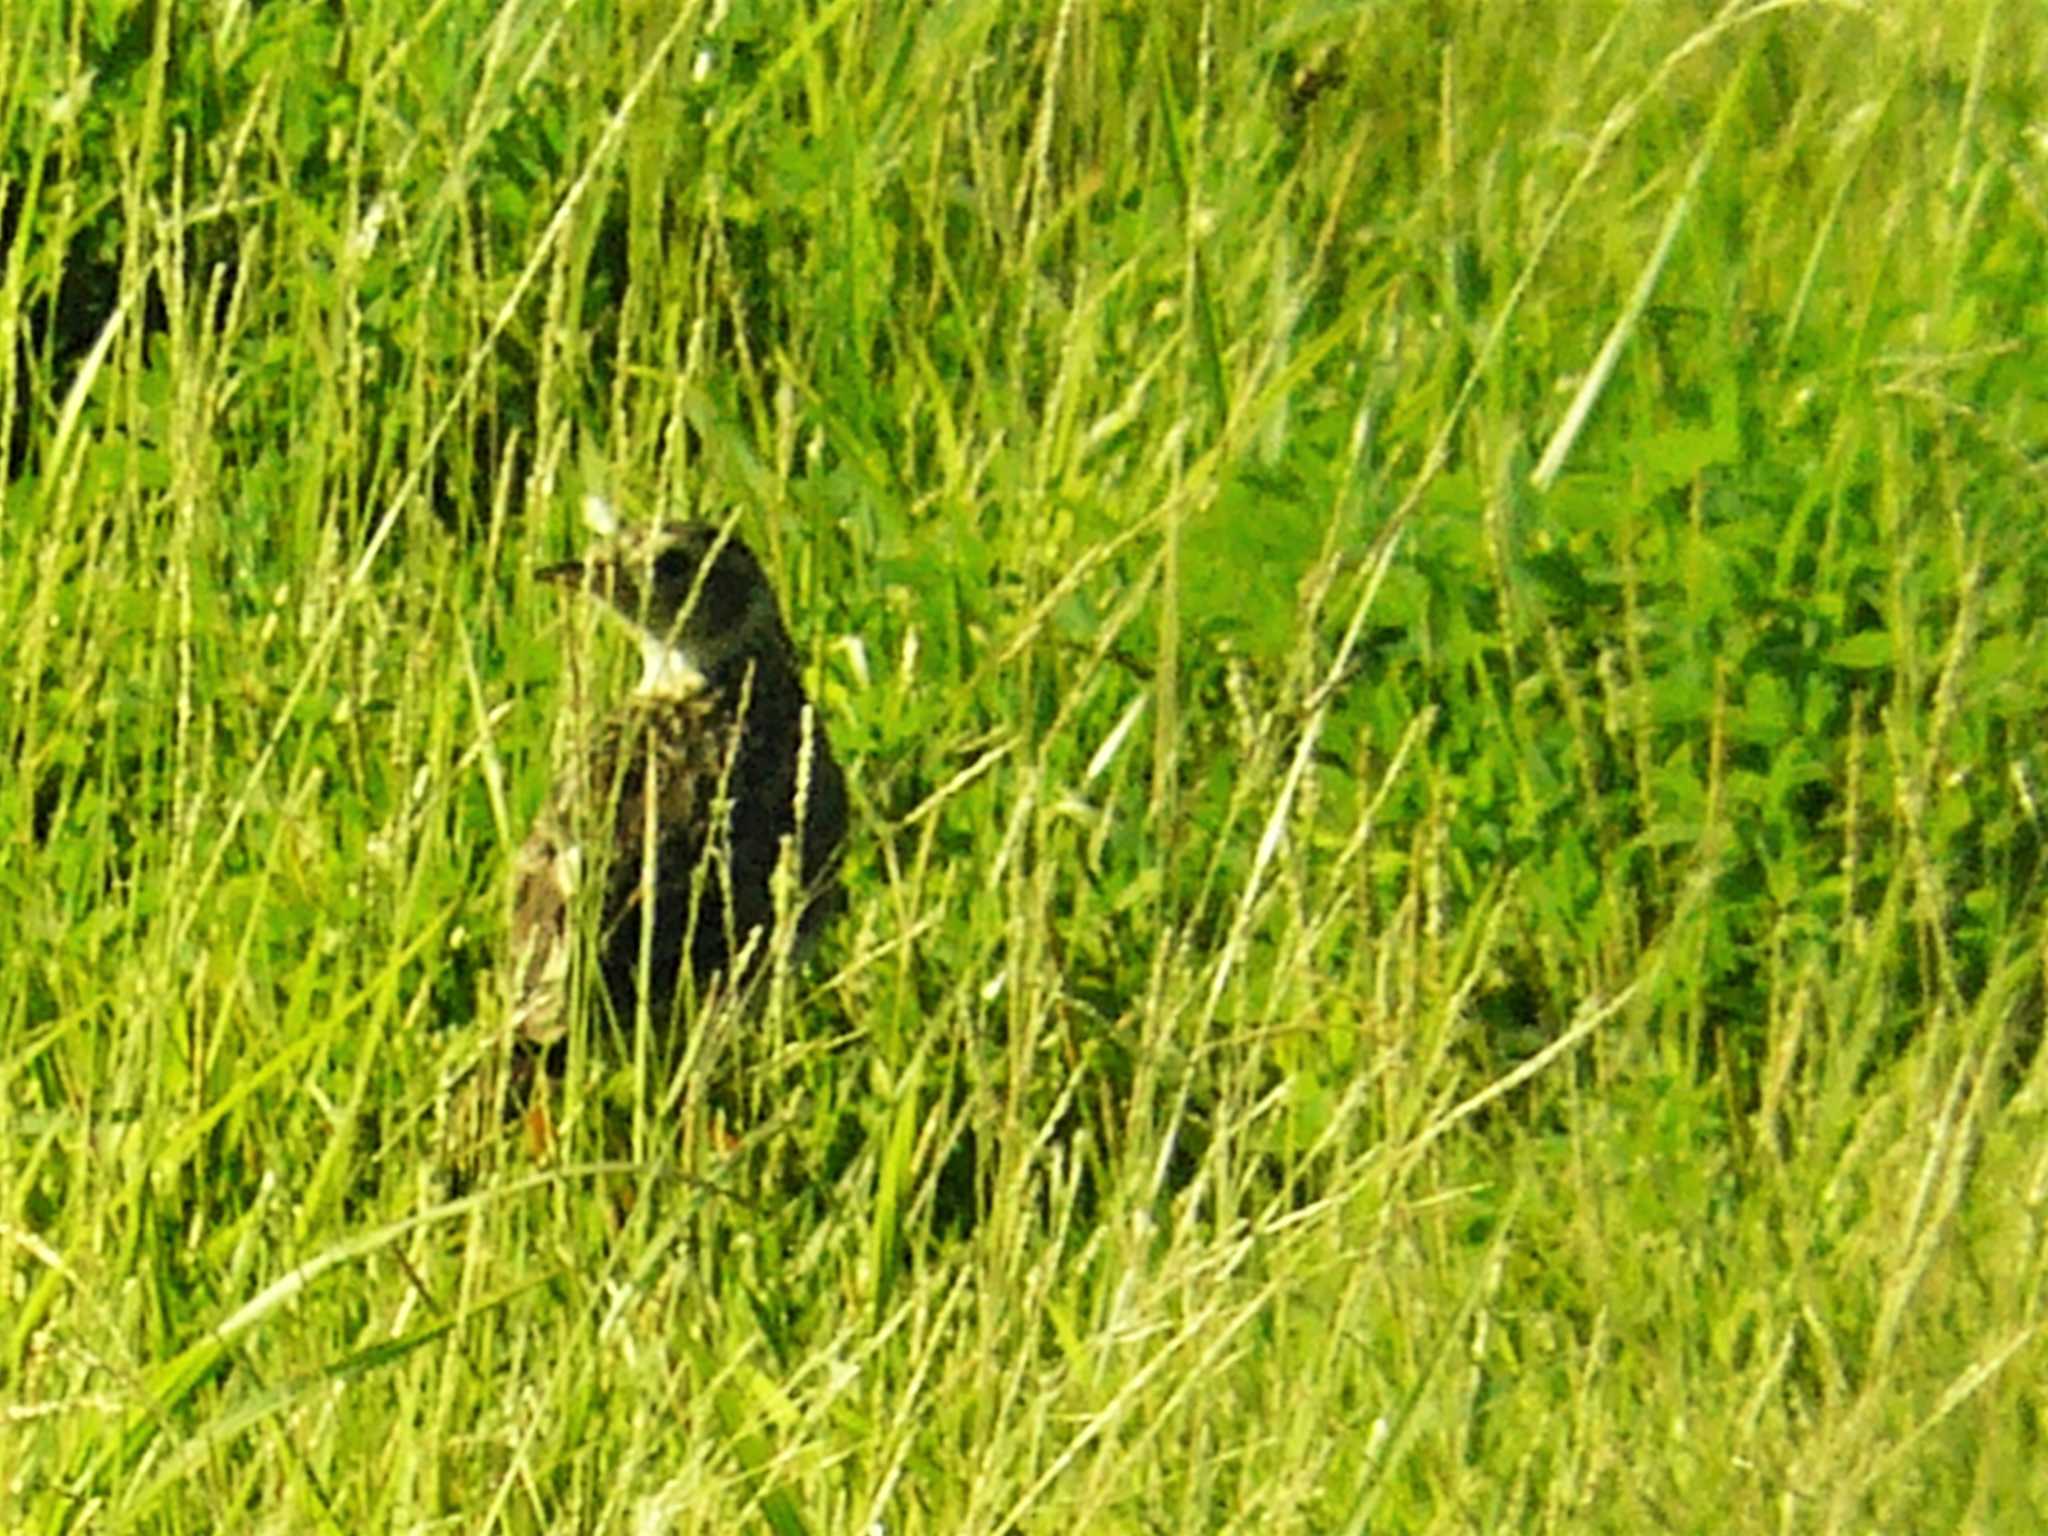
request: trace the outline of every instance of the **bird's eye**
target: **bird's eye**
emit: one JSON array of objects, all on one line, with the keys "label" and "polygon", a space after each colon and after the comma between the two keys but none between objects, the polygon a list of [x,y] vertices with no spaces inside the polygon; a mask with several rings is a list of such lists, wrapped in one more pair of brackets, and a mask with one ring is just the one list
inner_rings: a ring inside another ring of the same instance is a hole
[{"label": "bird's eye", "polygon": [[656,559],[655,570],[657,577],[665,584],[677,584],[689,582],[695,578],[699,561],[694,552],[683,548],[671,548],[662,552]]}]

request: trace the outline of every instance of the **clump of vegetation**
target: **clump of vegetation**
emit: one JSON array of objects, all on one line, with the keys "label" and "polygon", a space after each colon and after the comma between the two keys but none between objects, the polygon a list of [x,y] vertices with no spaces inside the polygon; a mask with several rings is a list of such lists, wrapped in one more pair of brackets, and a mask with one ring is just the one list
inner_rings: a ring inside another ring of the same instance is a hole
[{"label": "clump of vegetation", "polygon": [[[2043,1364],[2042,784],[2048,37],[1997,4],[1294,8],[591,8],[265,5],[207,17],[26,0],[0,44],[0,641],[7,655],[0,917],[0,1498],[38,1528],[292,1525],[807,1531],[2027,1528],[2048,1511],[2032,1384]],[[439,1158],[449,1087],[503,1022],[507,865],[550,776],[629,663],[530,576],[574,547],[576,491],[599,482],[651,516],[739,506],[790,614],[857,802],[846,919],[760,1014],[656,1063],[578,1036],[555,1146],[448,1187]]]}]

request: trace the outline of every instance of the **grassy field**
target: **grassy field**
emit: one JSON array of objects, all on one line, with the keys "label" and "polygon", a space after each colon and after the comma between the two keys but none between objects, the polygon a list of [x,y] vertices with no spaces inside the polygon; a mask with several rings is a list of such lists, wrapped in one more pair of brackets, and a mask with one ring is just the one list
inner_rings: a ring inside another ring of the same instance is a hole
[{"label": "grassy field", "polygon": [[[1234,1532],[2011,1532],[2048,1528],[2048,1075],[2042,854],[2048,763],[2048,26],[2021,0],[1800,3],[936,5],[130,5],[18,0],[0,34],[0,681],[0,1529],[29,1531]],[[755,1021],[705,1021],[679,1064],[578,1036],[557,1147],[500,1146],[466,1186],[446,1177],[452,1087],[501,1037],[509,861],[551,773],[635,663],[532,571],[578,548],[577,497],[597,486],[640,517],[741,514],[785,602],[856,798],[848,915]]]}]

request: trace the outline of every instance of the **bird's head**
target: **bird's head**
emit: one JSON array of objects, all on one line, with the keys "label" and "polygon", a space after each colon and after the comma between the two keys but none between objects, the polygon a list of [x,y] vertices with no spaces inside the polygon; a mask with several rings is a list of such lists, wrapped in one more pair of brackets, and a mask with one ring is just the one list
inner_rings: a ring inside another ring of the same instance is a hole
[{"label": "bird's head", "polygon": [[731,529],[701,522],[673,522],[642,530],[623,529],[603,499],[591,495],[585,500],[584,519],[601,540],[583,559],[545,567],[535,573],[538,580],[572,586],[598,598],[633,628],[641,643],[646,669],[638,691],[650,695],[674,695],[697,691],[730,667],[774,643],[780,623],[773,593],[754,555]]}]

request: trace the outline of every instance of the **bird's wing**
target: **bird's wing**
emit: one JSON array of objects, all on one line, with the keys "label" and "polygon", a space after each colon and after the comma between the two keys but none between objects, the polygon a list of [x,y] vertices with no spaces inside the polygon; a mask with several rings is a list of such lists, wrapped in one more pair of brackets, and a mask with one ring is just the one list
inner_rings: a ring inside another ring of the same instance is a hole
[{"label": "bird's wing", "polygon": [[535,1044],[550,1045],[565,1035],[578,895],[592,877],[603,881],[602,932],[608,936],[631,906],[639,884],[644,831],[648,810],[646,791],[651,745],[657,801],[652,809],[657,827],[669,829],[692,822],[689,775],[672,766],[670,738],[688,739],[687,722],[655,718],[637,707],[604,725],[591,745],[565,759],[547,802],[515,860],[509,949],[513,1037]]},{"label": "bird's wing", "polygon": [[522,848],[515,864],[515,895],[510,938],[513,987],[511,1022],[515,1037],[538,1045],[552,1044],[566,1032],[565,1011],[573,936],[570,917],[586,864],[582,848],[551,815],[545,815]]},{"label": "bird's wing", "polygon": [[731,729],[711,700],[675,700],[631,712],[610,740],[597,792],[610,801],[611,844],[603,877],[605,884],[599,947],[616,1006],[626,1008],[636,989],[643,921],[653,922],[652,1006],[665,1013],[682,964],[689,964],[701,981],[708,958],[709,934],[693,934],[691,920],[700,888],[705,906],[696,927],[714,921],[717,882],[701,889],[697,881],[708,851],[723,844],[712,828],[714,816],[722,815],[723,748]]}]

